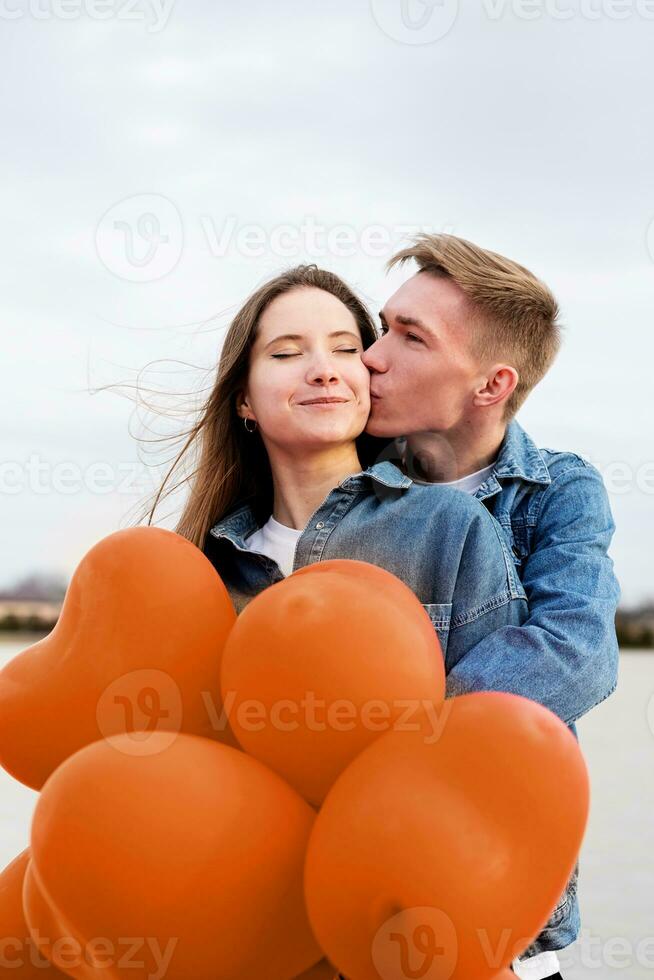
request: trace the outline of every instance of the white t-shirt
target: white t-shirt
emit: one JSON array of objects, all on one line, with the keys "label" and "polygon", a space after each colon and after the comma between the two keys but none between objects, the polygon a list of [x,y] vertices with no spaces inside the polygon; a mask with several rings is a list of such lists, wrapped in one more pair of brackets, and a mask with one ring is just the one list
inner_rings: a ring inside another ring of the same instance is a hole
[{"label": "white t-shirt", "polygon": [[297,542],[303,531],[288,527],[278,522],[271,516],[263,526],[251,534],[244,542],[250,551],[266,555],[275,561],[284,575],[288,576],[292,573],[296,546]]},{"label": "white t-shirt", "polygon": [[560,963],[556,951],[547,951],[535,955],[524,960],[516,959],[512,962],[512,967],[517,977],[523,980],[544,980],[560,972]]},{"label": "white t-shirt", "polygon": [[482,485],[494,469],[495,461],[486,467],[480,470],[453,481],[439,481],[435,483],[419,480],[414,478],[412,482],[423,485],[450,486],[471,494],[475,492]]}]

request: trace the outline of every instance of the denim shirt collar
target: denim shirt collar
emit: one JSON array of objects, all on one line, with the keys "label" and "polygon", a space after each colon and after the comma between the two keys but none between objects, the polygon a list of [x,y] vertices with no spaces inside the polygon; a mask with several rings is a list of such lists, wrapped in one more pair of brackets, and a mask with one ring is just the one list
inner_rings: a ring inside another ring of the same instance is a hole
[{"label": "denim shirt collar", "polygon": [[533,441],[514,418],[508,425],[492,474],[500,478],[521,478],[528,482],[546,485],[551,484],[551,478],[543,456]]},{"label": "denim shirt collar", "polygon": [[[407,476],[391,461],[386,460],[372,465],[362,472],[346,477],[338,486],[345,491],[355,493],[366,489],[369,480],[379,483],[386,487],[402,490],[406,489],[414,482]],[[245,540],[248,536],[259,528],[250,505],[245,503],[225,517],[211,528],[209,533],[214,537],[228,537],[235,545],[245,548]]]},{"label": "denim shirt collar", "polygon": [[[501,491],[500,479],[521,479],[534,484],[549,485],[551,480],[544,458],[533,441],[514,418],[508,425],[492,473],[475,494],[482,500]],[[400,490],[406,489],[414,482],[388,459],[369,466],[366,470],[345,478],[338,486],[346,492],[357,492],[365,489],[369,480]],[[210,529],[210,533],[217,538],[223,536],[230,538],[234,543],[245,548],[244,540],[259,527],[247,502],[225,517]]]},{"label": "denim shirt collar", "polygon": [[521,479],[529,483],[546,486],[552,482],[543,456],[533,441],[514,418],[508,425],[492,472],[474,494],[481,501],[502,492],[501,479]]}]

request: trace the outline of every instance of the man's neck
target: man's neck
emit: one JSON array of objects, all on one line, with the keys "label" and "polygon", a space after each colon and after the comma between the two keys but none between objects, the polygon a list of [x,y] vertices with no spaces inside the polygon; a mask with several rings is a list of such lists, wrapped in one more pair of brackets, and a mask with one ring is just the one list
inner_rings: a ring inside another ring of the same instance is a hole
[{"label": "man's neck", "polygon": [[432,431],[413,434],[407,437],[407,449],[405,455],[405,467],[409,473],[419,479],[434,483],[454,481],[483,469],[495,461],[506,433],[506,423],[501,423],[496,426],[478,432],[470,425],[441,432]]},{"label": "man's neck", "polygon": [[313,453],[305,453],[302,458],[292,457],[269,446],[269,454],[273,479],[274,495],[273,516],[280,524],[297,529],[303,529],[311,516],[318,508],[328,494],[346,478],[362,470],[355,443]]}]

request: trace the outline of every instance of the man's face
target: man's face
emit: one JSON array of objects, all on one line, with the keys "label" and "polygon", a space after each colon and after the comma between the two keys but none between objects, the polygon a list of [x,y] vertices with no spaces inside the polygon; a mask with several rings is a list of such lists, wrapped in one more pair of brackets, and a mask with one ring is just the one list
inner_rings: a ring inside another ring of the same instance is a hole
[{"label": "man's face", "polygon": [[473,315],[467,298],[460,287],[447,278],[421,271],[407,281],[387,302],[380,315],[384,335],[363,353],[363,361],[371,373],[371,412],[366,431],[374,436],[393,437],[428,431],[446,431],[464,422],[471,412],[473,392],[484,382],[483,370],[469,349]]}]

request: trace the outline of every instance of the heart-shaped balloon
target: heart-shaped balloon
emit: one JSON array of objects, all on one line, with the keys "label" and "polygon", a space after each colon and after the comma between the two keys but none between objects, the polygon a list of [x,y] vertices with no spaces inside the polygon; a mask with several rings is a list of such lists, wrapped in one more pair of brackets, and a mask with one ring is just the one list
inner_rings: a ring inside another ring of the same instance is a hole
[{"label": "heart-shaped balloon", "polygon": [[101,540],[85,555],[72,577],[57,624],[50,634],[10,661],[0,673],[0,763],[14,778],[37,790],[58,765],[79,748],[105,736],[129,731],[185,731],[237,745],[225,719],[219,695],[220,662],[223,646],[237,617],[223,582],[201,550],[175,532],[153,527],[139,527],[118,531]]},{"label": "heart-shaped balloon", "polygon": [[409,975],[457,980],[488,980],[524,950],[543,928],[563,891],[577,859],[587,819],[589,800],[588,774],[579,745],[565,724],[545,707],[517,695],[485,691],[446,700],[436,730],[426,718],[422,732],[388,732],[363,751],[335,781],[317,817],[308,848],[305,869],[305,888],[311,925],[326,955],[345,975],[363,980]]},{"label": "heart-shaped balloon", "polygon": [[242,612],[225,645],[220,683],[224,702],[230,704],[230,723],[242,747],[279,773],[313,804],[320,804],[335,778],[361,750],[397,723],[415,726],[418,713],[425,705],[437,706],[443,701],[445,686],[444,662],[437,635],[420,602],[406,585],[384,569],[359,561],[335,560],[309,566],[260,593]]},{"label": "heart-shaped balloon", "polygon": [[[146,755],[134,754],[130,735],[117,735],[87,746],[64,762],[46,782],[34,812],[31,839],[32,860],[25,887],[25,915],[30,928],[51,939],[43,952],[50,958],[54,941],[67,937],[70,957],[78,950],[76,963],[67,961],[66,972],[80,980],[98,980],[127,971],[136,980],[164,975],[169,980],[289,980],[323,957],[309,926],[303,895],[303,867],[306,844],[316,815],[310,806],[276,774],[246,753],[201,737],[180,734],[170,743],[165,732],[151,734]],[[128,950],[124,937],[135,940]]]},{"label": "heart-shaped balloon", "polygon": [[44,957],[37,942],[31,936],[23,912],[23,888],[25,876],[30,860],[29,849],[26,849],[5,868],[0,875],[0,972],[17,980],[64,980],[65,974],[61,972]]}]

